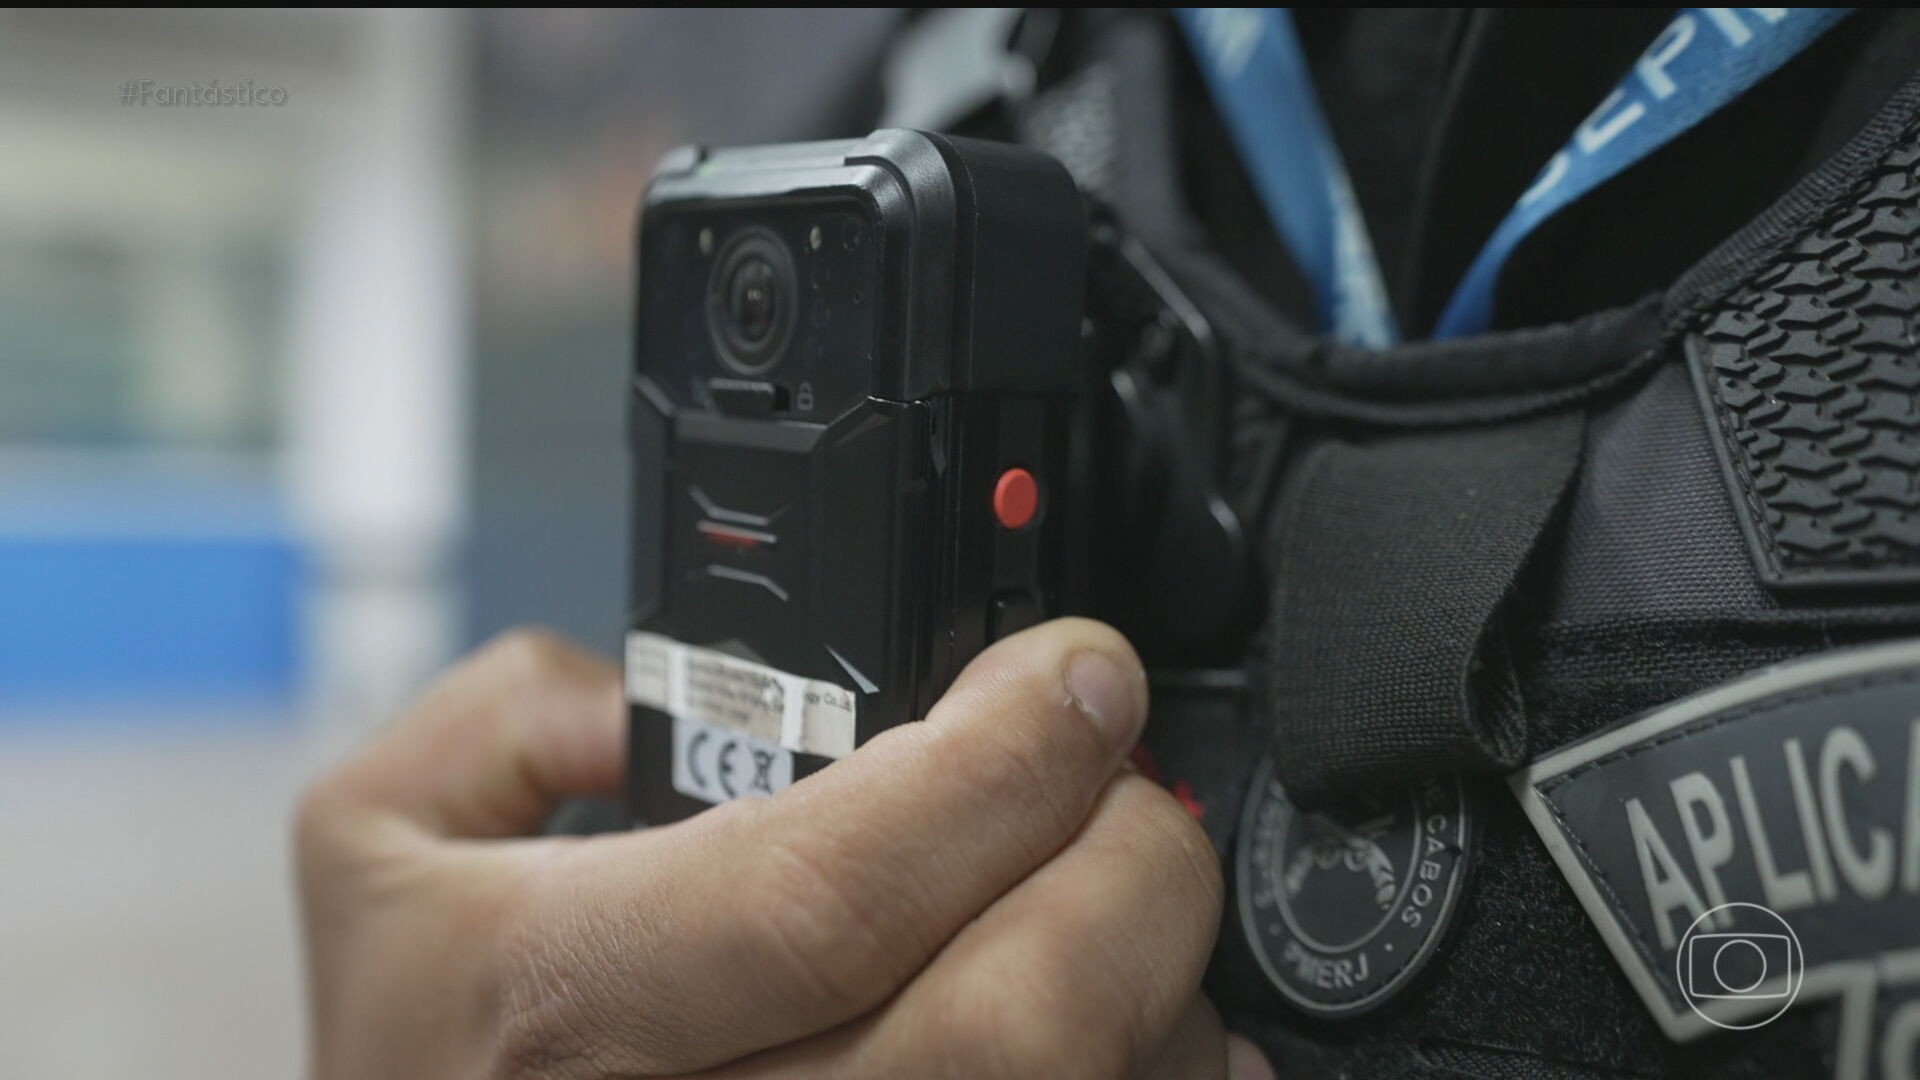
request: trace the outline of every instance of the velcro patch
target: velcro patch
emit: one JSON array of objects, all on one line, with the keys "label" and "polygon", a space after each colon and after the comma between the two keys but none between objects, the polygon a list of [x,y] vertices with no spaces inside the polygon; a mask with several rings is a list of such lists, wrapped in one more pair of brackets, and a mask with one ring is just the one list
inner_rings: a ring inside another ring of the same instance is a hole
[{"label": "velcro patch", "polygon": [[1920,639],[1827,653],[1768,668],[1638,717],[1547,755],[1510,778],[1523,807],[1638,993],[1669,1037],[1685,1042],[1717,1030],[1757,1028],[1798,1002],[1842,998],[1838,1075],[1877,1075],[1893,1062],[1911,1069],[1920,1051]]}]

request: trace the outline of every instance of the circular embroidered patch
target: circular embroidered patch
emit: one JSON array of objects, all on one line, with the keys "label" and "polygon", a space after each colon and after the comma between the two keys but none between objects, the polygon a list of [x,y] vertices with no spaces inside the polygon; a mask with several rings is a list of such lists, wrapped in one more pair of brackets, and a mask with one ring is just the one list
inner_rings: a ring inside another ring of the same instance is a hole
[{"label": "circular embroidered patch", "polygon": [[1290,1002],[1308,1014],[1329,1018],[1349,1017],[1373,1010],[1401,991],[1433,955],[1458,905],[1472,831],[1466,790],[1456,778],[1435,778],[1388,791],[1347,798],[1321,812],[1304,813],[1291,804],[1275,776],[1270,758],[1262,761],[1244,805],[1236,852],[1236,885],[1243,932],[1269,981]]}]

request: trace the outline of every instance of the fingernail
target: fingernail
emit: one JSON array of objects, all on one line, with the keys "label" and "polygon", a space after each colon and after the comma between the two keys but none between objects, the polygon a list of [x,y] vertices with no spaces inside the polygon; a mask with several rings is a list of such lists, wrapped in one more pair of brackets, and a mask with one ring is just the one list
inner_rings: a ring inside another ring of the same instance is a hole
[{"label": "fingernail", "polygon": [[1078,653],[1069,660],[1065,675],[1067,687],[1074,704],[1102,730],[1117,754],[1129,750],[1137,738],[1144,719],[1137,687],[1141,675],[1101,652],[1089,650]]},{"label": "fingernail", "polygon": [[1241,1035],[1229,1034],[1226,1038],[1227,1073],[1229,1080],[1275,1080],[1275,1072],[1261,1050],[1251,1041]]}]

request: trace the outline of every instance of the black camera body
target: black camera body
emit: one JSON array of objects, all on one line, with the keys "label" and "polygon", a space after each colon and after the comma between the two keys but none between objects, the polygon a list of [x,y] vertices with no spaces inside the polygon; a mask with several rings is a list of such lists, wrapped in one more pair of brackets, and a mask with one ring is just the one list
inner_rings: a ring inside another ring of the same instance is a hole
[{"label": "black camera body", "polygon": [[1087,216],[1071,178],[1051,157],[1003,145],[908,131],[882,131],[860,140],[711,151],[683,149],[666,160],[646,194],[640,222],[636,369],[630,392],[635,534],[626,672],[631,714],[631,813],[649,823],[666,823],[733,796],[773,793],[889,726],[921,717],[964,664],[992,640],[1062,611],[1078,586],[1073,536],[1089,526],[1069,476],[1090,378],[1080,360]]}]

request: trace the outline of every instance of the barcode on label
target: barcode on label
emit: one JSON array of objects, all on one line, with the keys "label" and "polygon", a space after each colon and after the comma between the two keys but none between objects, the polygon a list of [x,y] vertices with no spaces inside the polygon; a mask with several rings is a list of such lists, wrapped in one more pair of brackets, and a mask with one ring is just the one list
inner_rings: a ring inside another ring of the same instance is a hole
[{"label": "barcode on label", "polygon": [[626,684],[629,701],[783,749],[836,758],[852,752],[855,736],[856,697],[852,691],[823,680],[809,679],[708,648],[688,645],[656,633],[637,631],[629,634],[626,644]]}]

